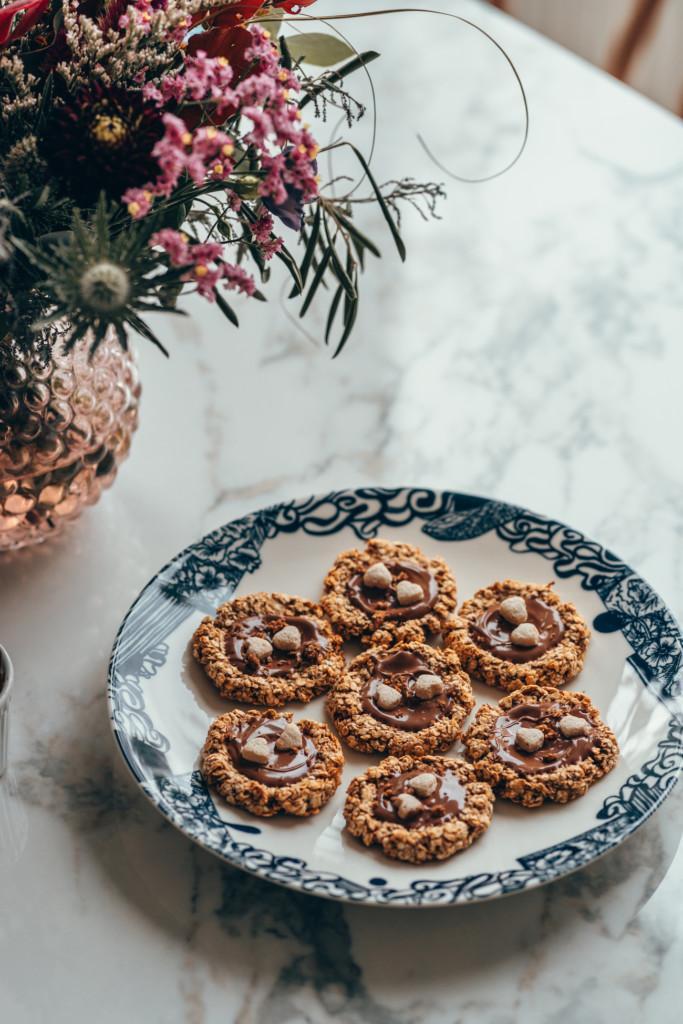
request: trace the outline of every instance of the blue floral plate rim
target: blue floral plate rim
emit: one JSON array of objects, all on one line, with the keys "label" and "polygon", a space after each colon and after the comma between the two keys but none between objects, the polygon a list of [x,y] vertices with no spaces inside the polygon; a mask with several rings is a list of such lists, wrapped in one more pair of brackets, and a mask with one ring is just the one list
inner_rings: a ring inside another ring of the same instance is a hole
[{"label": "blue floral plate rim", "polygon": [[[109,718],[116,743],[126,765],[149,800],[169,822],[194,841],[227,862],[267,880],[312,894],[348,902],[397,907],[444,906],[490,899],[534,888],[578,870],[614,848],[641,826],[669,795],[683,768],[683,637],[674,617],[650,585],[610,551],[561,522],[508,503],[459,492],[416,487],[362,487],[334,491],[278,503],[235,519],[186,547],[153,576],[130,607],[114,640],[108,675]],[[533,552],[552,562],[557,578],[579,577],[581,589],[595,591],[605,607],[592,623],[599,632],[621,632],[634,652],[628,659],[644,686],[668,712],[668,729],[651,755],[600,808],[597,825],[561,843],[519,858],[510,870],[430,881],[426,867],[411,885],[397,889],[378,876],[364,885],[333,872],[311,870],[304,859],[280,856],[255,844],[261,828],[222,820],[198,771],[174,776],[165,757],[169,743],[146,712],[144,685],[162,667],[164,641],[192,612],[212,613],[218,603],[228,598],[245,575],[261,566],[261,547],[280,533],[333,534],[349,527],[361,542],[385,528],[399,527],[418,520],[425,536],[442,541],[472,540],[492,531],[515,552]]]}]

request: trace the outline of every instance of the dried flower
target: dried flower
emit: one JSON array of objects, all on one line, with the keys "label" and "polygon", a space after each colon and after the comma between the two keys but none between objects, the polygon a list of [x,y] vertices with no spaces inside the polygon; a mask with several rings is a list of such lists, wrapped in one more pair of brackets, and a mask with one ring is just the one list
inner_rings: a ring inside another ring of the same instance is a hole
[{"label": "dried flower", "polygon": [[94,264],[86,269],[81,279],[80,286],[80,293],[84,303],[98,314],[112,313],[124,307],[130,295],[130,281],[126,271],[123,267],[107,261]]},{"label": "dried flower", "polygon": [[97,84],[81,90],[75,96],[64,99],[55,109],[42,137],[41,150],[51,172],[63,181],[70,194],[85,207],[93,205],[100,190],[118,198],[129,187],[140,185],[158,173],[158,165],[152,152],[163,131],[155,105],[144,99],[141,93]]},{"label": "dried flower", "polygon": [[[70,345],[91,331],[95,348],[112,327],[125,347],[130,329],[162,346],[146,320],[152,310],[175,311],[180,294],[191,289],[216,304],[232,324],[239,322],[226,297],[231,291],[263,299],[249,265],[268,283],[268,261],[277,256],[292,275],[294,295],[303,295],[302,316],[318,293],[331,295],[326,338],[340,320],[339,351],[351,332],[357,313],[359,273],[367,253],[380,255],[375,245],[354,226],[354,204],[378,200],[401,255],[398,202],[425,198],[430,211],[439,186],[421,186],[406,179],[379,188],[362,154],[353,148],[371,192],[336,198],[320,191],[316,137],[300,111],[309,101],[316,117],[328,101],[350,110],[345,79],[377,56],[373,51],[361,55],[337,42],[333,52],[351,57],[342,70],[311,77],[292,60],[292,48],[276,36],[284,13],[297,14],[315,0],[3,0],[0,5],[0,103],[0,335],[18,324],[44,325],[57,316],[71,320]],[[276,218],[298,233],[304,246],[299,261],[275,230]]]}]

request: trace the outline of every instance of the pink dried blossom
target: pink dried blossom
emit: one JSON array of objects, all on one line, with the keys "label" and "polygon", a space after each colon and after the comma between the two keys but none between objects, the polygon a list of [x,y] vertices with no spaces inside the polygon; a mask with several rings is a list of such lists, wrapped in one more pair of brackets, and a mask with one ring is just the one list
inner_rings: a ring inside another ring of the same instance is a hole
[{"label": "pink dried blossom", "polygon": [[128,212],[135,221],[142,218],[148,213],[151,208],[153,200],[153,194],[149,189],[131,188],[122,195],[122,202],[127,206]]},{"label": "pink dried blossom", "polygon": [[249,296],[253,295],[256,289],[255,281],[251,275],[240,266],[227,263],[223,265],[224,274],[223,275],[228,288],[239,291]]},{"label": "pink dried blossom", "polygon": [[226,287],[252,296],[256,287],[253,277],[240,267],[223,261],[224,247],[219,243],[192,243],[183,232],[167,228],[154,233],[150,239],[150,246],[160,246],[166,253],[173,266],[190,268],[183,279],[196,284],[198,293],[210,301],[214,301],[216,288],[222,280]]},{"label": "pink dried blossom", "polygon": [[150,246],[158,246],[164,249],[174,266],[184,266],[189,265],[192,261],[188,238],[184,233],[168,228],[164,228],[152,235],[149,242]]},{"label": "pink dried blossom", "polygon": [[263,258],[267,261],[273,258],[277,253],[281,251],[284,245],[284,241],[282,237],[278,237],[265,241],[260,244],[260,250]]},{"label": "pink dried blossom", "polygon": [[217,286],[223,275],[223,266],[212,269],[207,267],[204,263],[198,263],[193,269],[190,274],[186,275],[185,280],[194,282],[197,286],[197,292],[202,296],[210,301],[215,301],[215,291]]},{"label": "pink dried blossom", "polygon": [[195,102],[210,102],[215,109],[215,116],[220,120],[239,105],[236,94],[230,87],[233,77],[233,70],[225,57],[209,58],[203,51],[199,51],[195,57],[187,56],[182,71],[164,76],[157,85],[150,83],[145,86],[145,97],[157,103],[161,106],[170,102],[179,103],[184,100]]},{"label": "pink dried blossom", "polygon": [[272,216],[268,213],[264,212],[259,217],[250,227],[252,236],[257,242],[262,243],[269,240],[272,232],[274,224]]}]

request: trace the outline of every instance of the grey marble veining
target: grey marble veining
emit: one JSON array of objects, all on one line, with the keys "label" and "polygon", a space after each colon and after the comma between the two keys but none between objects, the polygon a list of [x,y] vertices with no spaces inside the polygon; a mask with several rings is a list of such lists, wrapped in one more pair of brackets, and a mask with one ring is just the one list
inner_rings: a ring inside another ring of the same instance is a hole
[{"label": "grey marble veining", "polygon": [[[291,1022],[362,1024],[560,1024],[679,1020],[683,856],[679,850],[683,797],[679,791],[621,848],[560,883],[502,901],[450,910],[392,911],[346,907],[278,889],[221,865],[165,824],[125,775],[110,741],[102,692],[112,637],[127,606],[154,571],[187,542],[222,522],[267,502],[339,486],[404,483],[451,487],[515,501],[577,525],[639,568],[680,614],[683,610],[681,466],[683,338],[683,131],[676,119],[547,42],[477,3],[461,3],[456,10],[485,24],[508,48],[525,79],[533,118],[528,152],[511,174],[481,187],[447,183],[449,196],[435,224],[404,215],[409,262],[402,268],[375,214],[367,213],[386,257],[367,274],[358,331],[336,363],[272,303],[242,305],[239,335],[211,307],[191,302],[192,320],[164,325],[172,363],[144,349],[142,423],[131,454],[112,492],[53,547],[13,556],[0,564],[0,631],[17,667],[10,772],[0,786],[0,1017],[11,1024],[146,1021],[162,1024],[287,1024]],[[414,139],[419,127],[445,164],[462,174],[484,174],[513,151],[520,125],[514,90],[499,58],[469,32],[417,14],[344,25],[360,47],[378,44],[386,59],[373,67],[380,109],[376,161],[378,176],[439,177]],[[344,10],[362,10],[361,0],[345,0]],[[321,0],[322,12],[342,6]]]}]

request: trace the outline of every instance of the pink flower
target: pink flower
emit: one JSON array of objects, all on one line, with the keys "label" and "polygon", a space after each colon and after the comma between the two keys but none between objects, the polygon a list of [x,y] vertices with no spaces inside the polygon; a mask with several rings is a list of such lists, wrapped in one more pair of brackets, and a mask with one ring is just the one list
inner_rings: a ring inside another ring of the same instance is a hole
[{"label": "pink flower", "polygon": [[158,246],[165,250],[170,259],[171,263],[175,266],[184,266],[188,265],[192,262],[192,258],[187,236],[181,232],[168,228],[164,228],[152,235],[149,242],[150,246]]},{"label": "pink flower", "polygon": [[161,105],[171,102],[179,103],[185,99],[198,103],[208,101],[216,108],[216,114],[219,120],[238,105],[236,95],[230,87],[233,77],[233,69],[224,57],[210,58],[200,50],[195,57],[187,56],[182,71],[164,76],[157,85],[150,83],[145,87],[145,96]]},{"label": "pink flower", "polygon": [[212,302],[215,301],[215,291],[217,286],[223,275],[223,267],[219,267],[214,269],[208,268],[204,263],[197,263],[190,274],[186,276],[185,280],[194,281],[197,286],[197,292],[202,296]]},{"label": "pink flower", "polygon": [[268,213],[262,213],[259,217],[257,221],[250,225],[251,232],[253,237],[257,242],[262,243],[268,241],[272,232],[274,224],[272,216]]},{"label": "pink flower", "polygon": [[184,233],[168,228],[154,233],[150,239],[150,246],[158,246],[164,250],[173,266],[190,268],[183,279],[196,284],[198,293],[210,301],[214,301],[216,287],[223,280],[226,287],[252,296],[256,287],[253,277],[240,267],[223,261],[224,249],[220,243],[207,242],[201,243],[191,243]]},{"label": "pink flower", "polygon": [[122,202],[127,206],[128,212],[134,220],[140,219],[146,215],[151,208],[153,200],[153,194],[149,189],[131,188],[126,191],[122,197]]},{"label": "pink flower", "polygon": [[124,31],[132,23],[145,35],[149,33],[151,28],[151,16],[154,9],[154,6],[151,0],[136,0],[135,4],[130,4],[123,15],[118,19],[118,27]]},{"label": "pink flower", "polygon": [[223,265],[223,276],[229,289],[236,290],[250,296],[254,294],[256,288],[254,278],[240,266],[227,263]]},{"label": "pink flower", "polygon": [[260,246],[260,250],[265,260],[267,261],[273,258],[276,254],[282,250],[285,241],[280,236],[261,243]]}]

